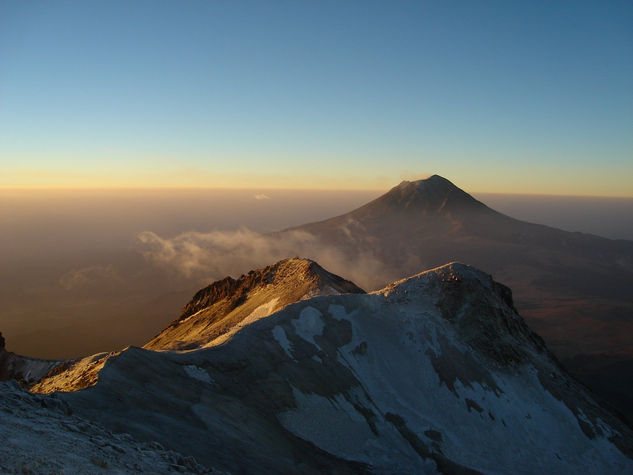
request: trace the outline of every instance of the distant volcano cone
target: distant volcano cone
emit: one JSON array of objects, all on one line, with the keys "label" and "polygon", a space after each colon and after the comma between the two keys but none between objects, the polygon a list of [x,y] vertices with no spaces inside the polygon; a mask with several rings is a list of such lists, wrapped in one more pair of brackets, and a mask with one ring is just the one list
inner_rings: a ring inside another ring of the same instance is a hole
[{"label": "distant volcano cone", "polygon": [[368,219],[395,214],[400,215],[439,217],[443,216],[456,217],[469,213],[481,213],[498,214],[456,186],[448,180],[438,175],[434,175],[426,179],[414,181],[404,181],[380,197],[351,213],[357,219]]}]

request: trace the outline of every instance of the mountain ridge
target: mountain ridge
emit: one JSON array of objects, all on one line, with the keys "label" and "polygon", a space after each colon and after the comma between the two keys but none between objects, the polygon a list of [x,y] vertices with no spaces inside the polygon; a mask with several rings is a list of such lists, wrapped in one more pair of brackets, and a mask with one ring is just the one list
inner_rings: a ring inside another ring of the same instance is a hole
[{"label": "mountain ridge", "polygon": [[53,369],[61,363],[59,361],[28,357],[15,354],[6,349],[6,341],[0,331],[0,381],[16,380],[28,384],[38,381]]},{"label": "mountain ridge", "polygon": [[[336,470],[340,473],[448,472],[499,472],[518,467],[533,472],[622,472],[633,470],[633,435],[630,429],[570,377],[514,309],[510,290],[482,271],[460,263],[452,263],[408,277],[370,294],[353,293],[315,296],[292,304],[243,326],[222,344],[193,351],[155,351],[132,347],[110,357],[87,375],[97,381],[90,389],[56,394],[81,416],[98,422],[111,430],[129,432],[139,440],[154,439],[170,449],[194,456],[200,463],[229,471],[253,471],[260,473],[317,473]],[[46,393],[65,389],[44,380],[33,390]],[[51,377],[63,383],[61,374]]]},{"label": "mountain ridge", "polygon": [[340,293],[365,293],[353,283],[327,271],[314,261],[296,257],[282,260],[266,267],[251,271],[236,279],[225,277],[198,291],[183,309],[179,317],[143,347],[151,349],[192,349],[203,345],[218,344],[224,341],[242,324],[268,315],[291,303],[316,295],[326,295]]}]

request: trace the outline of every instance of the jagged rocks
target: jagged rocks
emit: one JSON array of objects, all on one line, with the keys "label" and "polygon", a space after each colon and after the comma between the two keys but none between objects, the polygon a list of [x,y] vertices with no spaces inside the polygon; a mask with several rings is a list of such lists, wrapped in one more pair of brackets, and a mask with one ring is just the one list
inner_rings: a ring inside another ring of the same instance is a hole
[{"label": "jagged rocks", "polygon": [[293,258],[283,260],[273,265],[249,272],[236,280],[228,277],[215,282],[197,292],[192,299],[184,308],[180,316],[171,325],[144,346],[149,349],[158,350],[174,349],[181,350],[198,348],[224,342],[240,328],[300,300],[320,295],[330,295],[346,293],[364,293],[364,291],[351,282],[328,272],[315,262],[307,259]]},{"label": "jagged rocks", "polygon": [[0,381],[6,381],[14,379],[28,385],[38,381],[52,369],[60,363],[59,361],[32,358],[21,356],[5,350],[5,340],[0,332]]}]

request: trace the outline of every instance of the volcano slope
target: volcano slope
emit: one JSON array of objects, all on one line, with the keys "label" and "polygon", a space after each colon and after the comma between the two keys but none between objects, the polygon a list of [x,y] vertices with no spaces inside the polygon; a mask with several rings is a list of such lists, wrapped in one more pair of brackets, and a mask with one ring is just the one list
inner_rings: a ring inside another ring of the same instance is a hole
[{"label": "volcano slope", "polygon": [[[368,289],[374,289],[400,278],[453,261],[465,262],[490,273],[513,289],[517,307],[530,326],[545,339],[549,348],[589,385],[633,419],[633,400],[626,391],[633,383],[633,294],[633,241],[613,240],[576,232],[570,232],[517,220],[489,208],[444,178],[435,175],[425,180],[403,182],[375,200],[349,213],[320,222],[308,224],[275,234],[281,240],[286,233],[303,232],[330,246],[346,257],[345,262],[372,261],[372,267],[366,279],[356,282]],[[604,370],[612,361],[629,372],[605,379]],[[335,262],[330,266],[332,271],[346,275],[346,265],[342,260],[339,268]],[[628,386],[621,386],[622,377],[629,381]],[[320,255],[308,255],[318,260]]]},{"label": "volcano slope", "polygon": [[623,473],[633,471],[633,434],[627,425],[595,401],[586,389],[565,373],[539,337],[528,328],[513,306],[510,290],[475,268],[454,263],[410,277],[371,294],[352,293],[308,298],[244,325],[221,344],[191,351],[154,351],[134,347],[101,358],[103,364],[76,363],[46,378],[33,388],[37,392],[69,391],[55,395],[81,416],[99,423],[114,432],[127,432],[141,440],[156,440],[169,449],[193,456],[201,463],[236,473],[324,473]]}]

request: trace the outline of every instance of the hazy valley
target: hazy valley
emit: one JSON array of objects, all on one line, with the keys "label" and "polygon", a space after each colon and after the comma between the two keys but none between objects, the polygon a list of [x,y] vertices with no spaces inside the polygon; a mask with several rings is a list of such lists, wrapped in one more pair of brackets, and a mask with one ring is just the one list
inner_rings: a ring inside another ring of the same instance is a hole
[{"label": "hazy valley", "polygon": [[[83,444],[84,461],[35,462],[35,471],[99,465],[109,469],[139,470],[126,455],[145,444],[147,466],[164,466],[158,471],[293,473],[391,473],[395,472],[492,473],[521,465],[527,472],[608,473],[632,471],[633,432],[613,407],[630,417],[629,386],[633,351],[628,340],[632,324],[633,242],[564,231],[517,220],[488,207],[440,176],[402,184],[357,209],[330,219],[285,230],[259,233],[249,230],[178,233],[172,239],[148,230],[137,234],[136,247],[124,247],[126,233],[122,229],[120,244],[91,265],[59,276],[54,261],[48,275],[62,287],[48,294],[61,296],[58,311],[70,302],[77,307],[77,316],[68,315],[61,326],[41,330],[49,348],[83,357],[64,361],[36,360],[27,352],[12,353],[10,332],[5,332],[8,348],[0,350],[0,377],[18,380],[33,392],[47,395],[40,401],[14,385],[2,392],[5,408],[16,400],[25,415],[34,403],[54,411],[37,416],[68,440]],[[20,437],[5,441],[12,450],[28,451],[24,441],[34,439],[33,427],[14,418],[3,423]],[[81,251],[70,246],[57,257],[64,262],[80,262]],[[105,352],[90,351],[91,331],[102,336],[98,342]],[[5,470],[17,468],[21,459],[5,455]],[[588,386],[590,391],[566,372],[557,357]],[[261,209],[257,210],[264,231],[271,231]],[[501,443],[509,447],[501,457],[492,449]],[[238,276],[247,265],[261,268]],[[205,285],[217,275],[235,275]],[[317,260],[287,259],[295,254]],[[138,346],[124,348],[123,339]],[[98,307],[100,314],[85,313]]]}]

